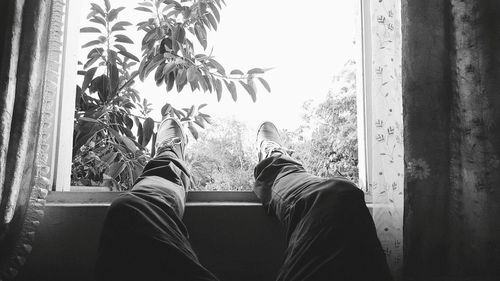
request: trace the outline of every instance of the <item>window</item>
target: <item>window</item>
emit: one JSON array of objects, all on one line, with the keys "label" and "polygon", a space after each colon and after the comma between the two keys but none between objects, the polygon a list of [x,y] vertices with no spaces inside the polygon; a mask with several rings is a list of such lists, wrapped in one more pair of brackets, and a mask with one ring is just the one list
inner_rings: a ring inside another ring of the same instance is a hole
[{"label": "window", "polygon": [[[203,110],[211,115],[215,124],[199,131],[200,141],[191,141],[188,158],[199,187],[203,190],[251,190],[252,168],[256,161],[256,154],[252,147],[256,128],[260,121],[272,120],[282,129],[289,145],[295,150],[294,155],[307,164],[309,169],[318,175],[331,176],[339,170],[341,174],[354,178],[365,191],[369,191],[367,184],[366,127],[367,113],[365,104],[369,84],[363,82],[363,68],[368,72],[371,64],[366,64],[369,44],[362,45],[362,27],[363,17],[361,1],[346,1],[334,3],[330,1],[318,1],[319,9],[314,13],[304,13],[304,4],[289,2],[285,4],[263,1],[259,4],[255,2],[243,3],[228,2],[221,10],[221,21],[216,32],[208,32],[208,42],[213,44],[213,55],[228,69],[274,68],[263,75],[273,90],[268,94],[259,83],[255,104],[244,88],[239,88],[236,104],[227,90],[223,92],[221,102],[217,102],[216,95],[197,91],[190,93],[186,89],[180,93],[166,93],[164,85],[157,87],[152,76],[147,78],[144,83],[136,82],[136,88],[140,95],[143,113],[149,110],[143,107],[154,109],[146,116],[138,110],[133,112],[142,119],[149,117],[156,121],[161,120],[161,109],[167,102],[177,108],[208,104]],[[82,85],[82,77],[76,74],[77,60],[86,60],[90,47],[79,53],[80,47],[91,39],[94,34],[78,32],[84,26],[95,27],[94,23],[89,24],[86,19],[91,3],[67,0],[60,87],[55,126],[55,135],[53,159],[55,191],[84,190],[107,190],[99,187],[70,187],[72,154],[73,122],[75,103],[74,94],[75,85]],[[126,20],[135,25],[143,12],[134,10],[138,1],[110,1],[113,7],[126,6],[117,21]],[[135,43],[140,42],[144,33],[126,33]],[[140,48],[139,44],[127,46],[127,50],[140,57]],[[336,144],[332,134],[343,134]],[[230,169],[230,173],[213,173]],[[99,5],[104,6],[103,1],[95,0]],[[358,111],[357,115],[347,114]],[[137,130],[134,123],[132,130]]]}]

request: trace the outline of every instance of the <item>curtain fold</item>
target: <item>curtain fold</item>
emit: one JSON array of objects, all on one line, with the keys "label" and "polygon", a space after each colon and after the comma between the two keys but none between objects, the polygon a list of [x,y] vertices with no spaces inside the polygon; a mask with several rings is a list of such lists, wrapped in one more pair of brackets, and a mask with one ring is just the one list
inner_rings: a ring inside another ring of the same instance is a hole
[{"label": "curtain fold", "polygon": [[[444,1],[422,0],[417,1],[403,0],[403,96],[405,131],[405,156],[408,170],[405,189],[404,247],[405,280],[498,280],[500,273],[500,140],[500,2],[496,0],[450,0]],[[426,179],[416,176],[424,170],[431,171]],[[410,159],[420,159],[417,164]]]},{"label": "curtain fold", "polygon": [[33,238],[34,231],[42,214],[43,198],[46,193],[39,188],[44,184],[43,177],[38,177],[36,163],[39,131],[41,126],[41,110],[43,98],[42,90],[44,78],[47,50],[50,4],[50,0],[10,0],[3,4],[7,11],[2,13],[6,18],[2,20],[1,32],[2,32],[0,87],[0,200],[0,279],[8,279],[13,277],[20,265],[24,263],[25,256],[31,249],[30,244]]}]

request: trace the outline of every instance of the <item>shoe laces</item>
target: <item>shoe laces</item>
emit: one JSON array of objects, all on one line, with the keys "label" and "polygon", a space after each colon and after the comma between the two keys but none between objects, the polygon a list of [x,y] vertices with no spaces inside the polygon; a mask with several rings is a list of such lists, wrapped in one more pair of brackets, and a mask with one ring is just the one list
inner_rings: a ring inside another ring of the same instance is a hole
[{"label": "shoe laces", "polygon": [[285,148],[281,146],[281,145],[274,141],[268,140],[264,140],[261,144],[261,151],[264,155],[263,159],[264,158],[267,158],[271,156],[272,153],[276,152],[280,152],[284,154],[288,154],[288,149]]},{"label": "shoe laces", "polygon": [[158,144],[156,148],[157,152],[156,154],[158,154],[162,152],[170,150],[171,151],[173,151],[176,145],[180,145],[182,143],[182,139],[179,137],[173,137],[175,138],[168,139]]}]

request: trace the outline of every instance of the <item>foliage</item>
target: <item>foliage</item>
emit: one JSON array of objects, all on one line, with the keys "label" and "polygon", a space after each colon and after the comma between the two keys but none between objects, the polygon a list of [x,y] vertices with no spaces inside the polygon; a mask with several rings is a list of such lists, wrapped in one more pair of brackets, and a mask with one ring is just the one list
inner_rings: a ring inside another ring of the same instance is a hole
[{"label": "foliage", "polygon": [[152,0],[139,3],[140,7],[135,9],[148,13],[148,19],[137,24],[139,29],[146,32],[142,41],[143,58],[139,67],[139,76],[142,81],[154,71],[154,79],[158,85],[166,84],[167,91],[173,90],[175,84],[179,93],[188,83],[192,91],[199,90],[211,92],[216,92],[217,100],[221,99],[224,84],[234,100],[237,101],[237,90],[235,81],[239,83],[255,101],[257,89],[255,80],[259,80],[266,89],[270,91],[269,84],[258,74],[262,74],[267,70],[259,68],[250,69],[246,74],[237,69],[231,71],[228,75],[222,65],[210,54],[195,52],[195,38],[205,51],[207,47],[207,28],[216,30],[220,19],[221,0],[203,0],[181,1],[182,3],[172,0]]},{"label": "foliage", "polygon": [[[147,19],[137,24],[139,30],[143,30],[145,34],[142,41],[142,58],[138,71],[139,78],[143,81],[150,74],[154,72],[154,80],[158,86],[165,84],[167,92],[173,89],[180,93],[188,83],[191,91],[200,90],[204,92],[216,93],[217,101],[221,101],[224,84],[234,101],[238,100],[236,82],[256,101],[257,88],[256,80],[260,81],[267,91],[270,91],[270,86],[261,76],[267,69],[257,68],[249,69],[246,74],[236,68],[228,74],[222,65],[211,55],[196,51],[197,42],[205,51],[208,43],[207,29],[217,30],[220,19],[221,0],[185,0],[180,2],[172,0],[151,0],[139,3],[138,10],[146,13]],[[174,108],[168,102],[162,109],[162,115],[175,117],[181,120],[197,140],[199,134],[195,125],[204,128],[206,123],[210,123],[208,115],[201,113],[193,107],[181,110]]]},{"label": "foliage", "polygon": [[[125,21],[118,21],[118,17],[124,7],[112,8],[108,0],[103,7],[92,2],[88,19],[97,25],[82,28],[80,32],[95,33],[95,39],[84,44],[82,48],[93,47],[88,53],[87,60],[79,74],[83,75],[82,84],[77,86],[76,95],[75,118],[73,145],[72,185],[95,185],[103,182],[115,189],[125,189],[131,186],[149,158],[145,147],[151,140],[153,133],[154,121],[150,118],[133,116],[132,110],[142,103],[139,94],[133,87],[133,77],[138,75],[130,70],[138,63],[139,59],[128,51],[124,45],[134,43],[125,35],[121,33],[132,23]],[[138,140],[132,131],[135,122],[137,129]],[[148,104],[144,99],[143,104]]]},{"label": "foliage", "polygon": [[[132,23],[125,21],[118,21],[118,17],[125,7],[112,8],[108,0],[104,0],[104,6],[92,2],[87,19],[93,24],[82,28],[80,32],[96,34],[94,39],[84,44],[81,48],[90,48],[85,64],[79,64],[84,68],[77,73],[84,76],[81,85],[77,85],[73,146],[72,185],[96,185],[105,184],[117,189],[129,189],[154,151],[154,147],[149,151],[146,147],[154,138],[155,124],[160,123],[147,116],[151,111],[151,104],[145,99],[141,99],[140,94],[133,87],[136,78],[143,80],[154,71],[155,82],[159,86],[165,83],[167,92],[175,88],[180,92],[188,83],[192,91],[199,90],[217,94],[217,100],[221,99],[224,84],[235,102],[237,98],[236,82],[247,91],[255,102],[257,92],[256,79],[270,92],[269,84],[260,76],[267,69],[253,68],[245,73],[236,69],[227,74],[223,66],[210,54],[195,52],[195,42],[203,47],[204,51],[207,47],[207,28],[216,30],[220,19],[221,0],[199,0],[193,1],[153,0],[141,2],[136,9],[147,13],[146,20],[137,24],[138,29],[146,32],[142,41],[142,55],[140,59],[130,52],[126,46],[134,43],[125,33]],[[195,107],[177,109],[167,102],[161,109],[163,117],[171,116],[180,120],[197,140],[199,133],[196,126],[203,128],[211,122],[211,117],[200,111],[206,104]],[[139,111],[139,115],[134,115],[134,111]]]},{"label": "foliage", "polygon": [[335,77],[334,90],[330,91],[326,99],[316,106],[312,106],[310,102],[304,104],[305,114],[303,118],[305,122],[296,132],[284,132],[288,145],[296,152],[292,155],[301,161],[309,172],[322,177],[344,176],[358,183],[358,160],[356,106],[356,64],[351,60],[346,63],[345,67],[339,76]]},{"label": "foliage", "polygon": [[187,158],[187,162],[192,172],[198,190],[252,190],[253,176],[253,169],[257,161],[257,155],[248,141],[254,139],[248,137],[249,132],[247,128],[241,121],[221,119],[216,119],[210,127],[203,131],[198,141],[191,144],[188,150]]}]

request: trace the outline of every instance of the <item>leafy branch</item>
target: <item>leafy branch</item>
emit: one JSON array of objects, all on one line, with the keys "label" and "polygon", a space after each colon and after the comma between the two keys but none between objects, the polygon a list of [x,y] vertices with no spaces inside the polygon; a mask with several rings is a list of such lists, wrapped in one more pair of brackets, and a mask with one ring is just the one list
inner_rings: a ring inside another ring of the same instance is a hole
[{"label": "leafy branch", "polygon": [[199,90],[205,92],[216,93],[218,102],[222,99],[223,84],[233,99],[237,101],[237,91],[236,82],[243,87],[255,103],[257,91],[255,80],[257,78],[267,91],[271,90],[269,84],[261,76],[269,69],[255,68],[251,69],[245,74],[240,70],[236,69],[227,74],[223,66],[210,54],[196,53],[194,49],[195,42],[206,50],[208,41],[207,36],[207,30],[217,30],[220,19],[221,0],[182,1],[182,4],[173,0],[152,0],[139,3],[137,10],[147,13],[148,19],[137,24],[139,30],[143,30],[145,34],[142,41],[142,58],[139,68],[139,77],[142,81],[154,71],[154,78],[158,87],[165,82],[167,91],[171,91],[176,86],[176,91],[181,92],[188,83],[192,91]]}]

